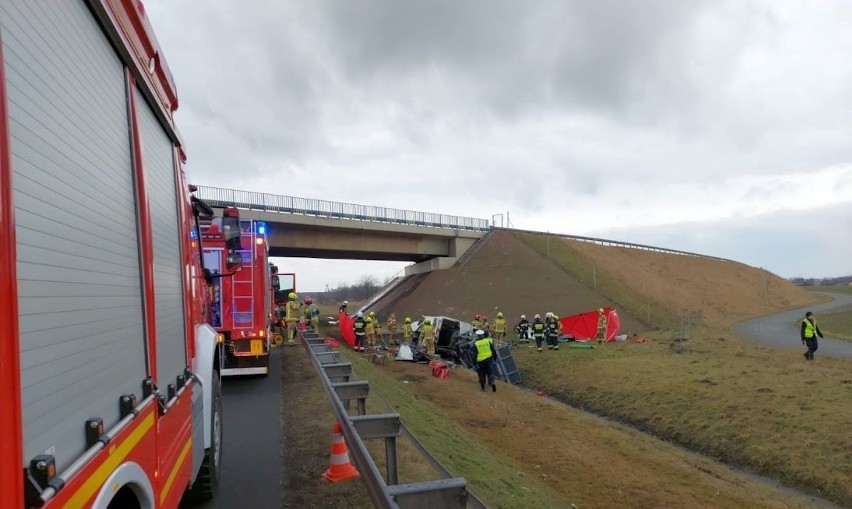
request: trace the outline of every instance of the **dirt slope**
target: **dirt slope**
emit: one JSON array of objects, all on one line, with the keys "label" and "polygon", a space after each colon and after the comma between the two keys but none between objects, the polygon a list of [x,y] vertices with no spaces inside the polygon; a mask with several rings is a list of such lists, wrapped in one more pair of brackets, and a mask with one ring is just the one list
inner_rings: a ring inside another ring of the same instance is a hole
[{"label": "dirt slope", "polygon": [[561,243],[584,258],[607,278],[620,280],[623,284],[645,296],[649,301],[674,315],[680,315],[690,311],[698,311],[707,324],[727,325],[746,318],[780,311],[784,309],[814,302],[814,295],[767,271],[737,262],[602,245],[560,238]]},{"label": "dirt slope", "polygon": [[[492,323],[498,310],[503,312],[512,327],[523,313],[529,318],[551,311],[563,316],[615,304],[554,264],[513,236],[503,232],[496,232],[465,265],[410,278],[399,288],[376,304],[374,308],[382,318],[393,312],[400,316],[416,317],[422,314],[441,314],[471,321],[476,313],[485,314]],[[629,318],[623,324],[625,329],[634,330],[642,328],[640,323]]]},{"label": "dirt slope", "polygon": [[492,322],[498,310],[503,312],[512,326],[522,313],[530,317],[550,311],[565,316],[605,306],[614,306],[620,313],[624,333],[644,330],[657,326],[674,326],[684,314],[715,324],[728,324],[741,319],[813,302],[813,295],[766,271],[739,263],[600,245],[540,235],[520,234],[499,231],[494,233],[465,266],[411,277],[372,308],[383,318],[392,313],[413,318],[422,314],[442,314],[470,321],[475,313],[486,314]]}]

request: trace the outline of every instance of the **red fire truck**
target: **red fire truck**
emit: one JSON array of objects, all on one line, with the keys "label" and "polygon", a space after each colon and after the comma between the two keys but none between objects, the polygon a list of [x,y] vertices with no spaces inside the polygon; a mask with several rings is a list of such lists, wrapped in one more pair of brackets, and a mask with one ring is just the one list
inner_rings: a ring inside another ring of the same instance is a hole
[{"label": "red fire truck", "polygon": [[[194,196],[183,171],[184,153],[173,119],[178,103],[174,83],[140,0],[2,0],[0,8],[0,330],[0,507],[175,508],[186,493],[206,498],[215,492],[219,478],[222,429],[219,353],[215,330],[208,324],[210,276],[202,261],[199,219],[210,219],[213,210]],[[221,221],[231,249],[239,242],[238,218],[232,214]]]},{"label": "red fire truck", "polygon": [[202,231],[202,240],[204,244],[204,264],[211,270],[213,281],[212,289],[211,324],[218,332],[218,339],[224,347],[221,351],[221,376],[246,375],[267,375],[269,368],[270,338],[267,312],[271,306],[270,285],[271,281],[270,266],[268,260],[267,225],[263,222],[245,220],[240,222],[242,270],[232,271],[227,269],[228,250],[218,224],[214,222]]}]

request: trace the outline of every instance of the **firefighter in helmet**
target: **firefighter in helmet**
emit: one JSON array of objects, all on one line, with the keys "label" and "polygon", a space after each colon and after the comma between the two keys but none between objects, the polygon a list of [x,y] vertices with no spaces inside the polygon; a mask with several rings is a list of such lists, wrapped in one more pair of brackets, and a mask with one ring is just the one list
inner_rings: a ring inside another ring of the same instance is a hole
[{"label": "firefighter in helmet", "polygon": [[540,314],[535,314],[532,326],[533,336],[536,343],[537,350],[540,352],[542,351],[542,346],[545,336],[545,323],[541,319]]},{"label": "firefighter in helmet", "polygon": [[430,357],[435,355],[435,340],[434,336],[435,332],[431,318],[426,318],[420,330],[420,339],[422,340],[422,344],[426,352]]},{"label": "firefighter in helmet", "polygon": [[403,327],[403,342],[410,344],[412,340],[413,334],[411,323],[411,317],[405,317]]},{"label": "firefighter in helmet", "polygon": [[546,315],[545,326],[546,324],[546,333],[548,348],[550,350],[559,350],[558,339],[559,332],[561,327],[558,320],[558,316],[549,311]]},{"label": "firefighter in helmet", "polygon": [[312,300],[310,296],[305,296],[305,302],[307,309],[305,314],[308,319],[311,326],[314,332],[317,333],[319,332],[319,310],[317,305]]},{"label": "firefighter in helmet", "polygon": [[[371,319],[374,328],[375,336],[381,339],[381,323],[376,314],[375,311],[370,311],[369,316]],[[374,341],[375,344],[375,338]]]},{"label": "firefighter in helmet", "polygon": [[519,338],[519,342],[524,343],[529,341],[528,336],[528,332],[531,326],[530,322],[527,320],[526,316],[522,314],[518,323],[515,328]]},{"label": "firefighter in helmet", "polygon": [[505,339],[506,333],[506,320],[505,320],[502,312],[498,312],[493,325],[493,338],[499,347]]},{"label": "firefighter in helmet", "polygon": [[389,317],[387,321],[387,328],[389,336],[389,340],[390,344],[396,344],[395,336],[397,331],[397,322],[396,317],[393,312]]},{"label": "firefighter in helmet", "polygon": [[353,326],[355,337],[355,343],[354,350],[364,352],[364,342],[366,335],[366,322],[363,316],[363,313],[359,311],[356,316],[355,320],[353,322]]},{"label": "firefighter in helmet", "polygon": [[601,342],[607,339],[606,337],[607,329],[607,317],[604,309],[599,307],[598,312],[597,337],[598,342]]},{"label": "firefighter in helmet", "polygon": [[366,325],[365,329],[366,333],[367,346],[370,350],[375,346],[375,330],[373,321],[372,317],[368,315],[365,319]]},{"label": "firefighter in helmet", "polygon": [[285,319],[287,327],[288,340],[288,344],[295,344],[295,336],[297,324],[299,322],[301,314],[301,307],[297,299],[297,294],[291,291],[288,295],[288,301],[286,305],[286,310]]}]

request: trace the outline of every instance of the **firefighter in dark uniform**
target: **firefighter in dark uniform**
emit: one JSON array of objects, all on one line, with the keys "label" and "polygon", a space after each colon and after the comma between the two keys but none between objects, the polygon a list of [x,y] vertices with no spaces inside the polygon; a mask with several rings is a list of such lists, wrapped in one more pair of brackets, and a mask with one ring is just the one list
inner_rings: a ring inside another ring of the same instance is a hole
[{"label": "firefighter in dark uniform", "polygon": [[814,360],[814,353],[818,348],[818,337],[823,339],[823,335],[817,324],[812,312],[808,311],[801,324],[801,334],[802,343],[807,346],[807,350],[804,354],[804,357],[808,360]]},{"label": "firefighter in dark uniform", "polygon": [[558,342],[558,338],[560,327],[557,317],[551,312],[546,314],[546,330],[548,349],[555,350],[559,350]]},{"label": "firefighter in dark uniform", "polygon": [[521,315],[521,318],[515,328],[519,338],[519,342],[524,343],[529,342],[528,333],[530,329],[531,325],[527,319],[525,315]]},{"label": "firefighter in dark uniform", "polygon": [[355,351],[364,351],[364,341],[366,337],[366,322],[363,316],[363,312],[358,312],[355,319],[353,323],[353,327],[355,336],[355,345],[354,347]]},{"label": "firefighter in dark uniform", "polygon": [[542,345],[545,335],[545,324],[543,323],[539,314],[534,315],[534,321],[532,325],[533,336],[536,343],[537,350],[540,352],[542,351]]}]

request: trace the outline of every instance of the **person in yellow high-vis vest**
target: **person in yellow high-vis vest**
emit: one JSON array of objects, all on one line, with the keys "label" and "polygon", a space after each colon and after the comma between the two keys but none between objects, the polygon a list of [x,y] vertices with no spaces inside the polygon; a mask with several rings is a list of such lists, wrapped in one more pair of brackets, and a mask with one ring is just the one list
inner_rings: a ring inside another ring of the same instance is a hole
[{"label": "person in yellow high-vis vest", "polygon": [[295,335],[296,327],[300,319],[301,313],[301,307],[297,299],[296,293],[290,292],[288,296],[288,301],[286,305],[286,312],[285,319],[287,327],[288,340],[288,344],[295,344]]},{"label": "person in yellow high-vis vest", "polygon": [[807,350],[804,354],[804,357],[808,360],[814,360],[814,353],[818,348],[818,337],[823,339],[823,335],[817,324],[812,312],[808,311],[801,324],[801,334],[802,343],[807,346]]},{"label": "person in yellow high-vis vest", "polygon": [[478,379],[482,391],[485,391],[486,382],[491,385],[492,392],[496,392],[496,386],[492,369],[492,362],[497,354],[494,345],[494,340],[486,335],[485,331],[481,329],[476,331],[476,339],[473,344],[473,349],[476,356]]},{"label": "person in yellow high-vis vest", "polygon": [[493,337],[499,346],[505,340],[506,332],[506,320],[505,320],[502,312],[498,312],[495,320],[493,326]]}]

